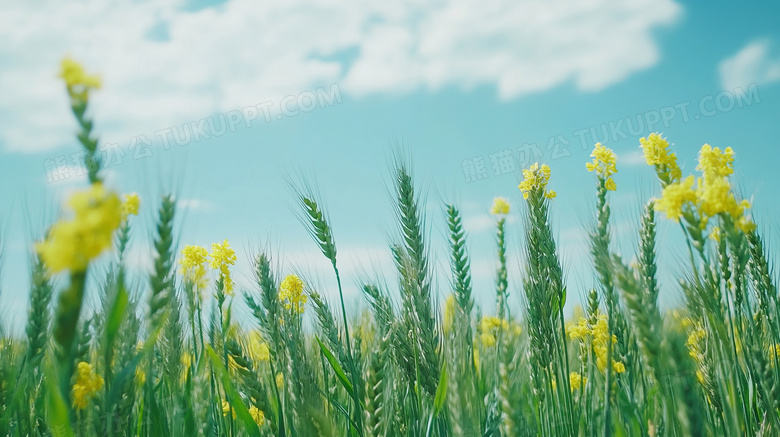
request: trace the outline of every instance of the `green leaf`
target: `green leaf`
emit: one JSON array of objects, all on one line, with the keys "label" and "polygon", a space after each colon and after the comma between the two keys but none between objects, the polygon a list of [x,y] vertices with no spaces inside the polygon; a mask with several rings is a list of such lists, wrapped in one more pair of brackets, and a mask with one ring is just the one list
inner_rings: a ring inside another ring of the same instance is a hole
[{"label": "green leaf", "polygon": [[441,411],[445,403],[447,391],[448,383],[448,376],[446,362],[442,367],[438,385],[434,401],[434,417],[437,417]]},{"label": "green leaf", "polygon": [[118,290],[109,313],[106,323],[107,343],[107,348],[111,347],[123,320],[128,304],[128,296],[124,284],[124,276],[123,271],[120,270],[117,281],[118,282],[117,286]]},{"label": "green leaf", "polygon": [[206,350],[213,367],[222,383],[229,402],[236,414],[238,420],[244,427],[247,432],[253,437],[261,437],[260,429],[251,416],[246,406],[243,402],[239,394],[233,386],[228,373],[224,366],[210,345],[206,345]]},{"label": "green leaf", "polygon": [[321,350],[330,364],[336,374],[337,377],[349,394],[350,396],[354,398],[354,389],[351,382],[350,382],[342,368],[335,357],[321,341],[318,337],[315,336]]},{"label": "green leaf", "polygon": [[56,383],[56,372],[52,366],[46,366],[46,374],[43,379],[47,389],[47,421],[50,429],[54,431],[59,436],[73,437],[74,433],[71,426],[70,421],[69,409],[64,400],[60,389]]}]

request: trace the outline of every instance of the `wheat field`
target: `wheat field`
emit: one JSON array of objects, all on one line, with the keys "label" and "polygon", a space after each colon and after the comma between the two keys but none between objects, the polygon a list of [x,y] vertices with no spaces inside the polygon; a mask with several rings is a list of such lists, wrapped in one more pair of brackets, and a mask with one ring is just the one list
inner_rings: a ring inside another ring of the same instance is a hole
[{"label": "wheat field", "polygon": [[[346,436],[350,437],[433,436],[780,436],[780,309],[773,266],[747,200],[740,199],[730,180],[735,165],[733,149],[702,145],[695,174],[684,176],[666,139],[654,133],[640,141],[648,171],[657,174],[658,195],[647,199],[640,216],[635,260],[624,259],[613,250],[610,197],[616,187],[617,156],[599,143],[582,171],[593,173],[595,216],[589,235],[589,257],[597,284],[574,317],[564,317],[567,288],[550,214],[555,177],[547,165],[535,164],[523,171],[522,204],[511,207],[506,199],[494,198],[496,272],[494,308],[475,306],[467,239],[458,205],[443,205],[448,232],[449,280],[444,288],[434,285],[427,222],[408,162],[396,162],[392,189],[398,237],[390,249],[397,275],[360,285],[368,309],[362,314],[347,313],[332,226],[316,192],[305,186],[295,189],[299,217],[333,271],[340,295],[331,302],[298,276],[279,270],[271,252],[260,250],[253,255],[254,287],[240,290],[233,279],[236,254],[227,239],[208,248],[176,243],[177,202],[173,195],[143,200],[133,193],[122,194],[104,184],[97,140],[87,111],[91,94],[101,87],[100,79],[69,58],[60,70],[79,129],[78,137],[89,173],[89,186],[73,194],[60,218],[33,244],[28,318],[22,336],[12,336],[0,323],[0,436]],[[684,305],[661,311],[656,228],[661,219],[680,224],[675,237],[684,242],[686,265],[678,282]],[[139,207],[156,210],[153,269],[144,280],[148,292],[137,296],[128,292],[126,255]],[[522,269],[507,267],[506,217],[512,207],[522,211]],[[519,280],[522,309],[514,315],[507,300],[509,276]],[[94,280],[101,305],[92,315],[84,309],[88,276]],[[232,311],[241,305],[252,313],[251,327],[236,322]],[[110,254],[109,267],[96,268],[95,259]]]}]

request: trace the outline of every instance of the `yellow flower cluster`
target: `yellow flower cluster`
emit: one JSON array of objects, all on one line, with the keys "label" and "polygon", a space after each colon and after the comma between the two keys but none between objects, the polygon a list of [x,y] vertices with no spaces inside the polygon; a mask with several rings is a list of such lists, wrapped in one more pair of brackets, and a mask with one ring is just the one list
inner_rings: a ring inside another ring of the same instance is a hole
[{"label": "yellow flower cluster", "polygon": [[247,350],[249,356],[255,363],[260,362],[268,362],[270,359],[270,351],[267,343],[263,339],[259,331],[253,331],[249,333],[248,340],[248,346]]},{"label": "yellow flower cluster", "polygon": [[221,278],[224,284],[224,290],[227,295],[232,295],[233,291],[234,285],[229,268],[234,265],[237,258],[234,251],[229,244],[227,239],[222,243],[213,243],[211,247],[211,259],[210,264],[213,269],[218,270]]},{"label": "yellow flower cluster", "polygon": [[82,409],[86,408],[89,401],[99,391],[103,388],[104,382],[103,378],[96,374],[91,364],[82,361],[77,364],[77,379],[72,388],[73,407],[77,409]]},{"label": "yellow flower cluster", "polygon": [[[571,325],[567,330],[571,339],[578,339],[583,344],[590,340],[596,359],[596,363],[599,371],[604,372],[607,364],[607,350],[609,338],[608,329],[608,320],[607,315],[599,314],[595,325],[591,326],[586,318],[580,318],[579,322],[575,325]],[[613,359],[612,362],[612,367],[616,373],[622,373],[626,370],[624,364]],[[613,344],[617,343],[617,337],[613,334],[611,340]]]},{"label": "yellow flower cluster", "polygon": [[130,193],[123,195],[121,209],[122,207],[122,214],[123,220],[126,220],[129,215],[138,215],[140,203],[140,199],[137,193]]},{"label": "yellow flower cluster", "polygon": [[772,344],[774,345],[770,345],[768,353],[768,360],[770,367],[775,367],[775,363],[776,361],[780,361],[780,344]]},{"label": "yellow flower cluster", "polygon": [[693,188],[694,179],[692,175],[683,180],[668,184],[664,187],[661,199],[656,202],[656,209],[663,212],[671,219],[678,221],[683,214],[683,209],[686,205],[697,210],[700,214],[701,228],[705,229],[710,218],[723,214],[728,215],[734,223],[736,228],[744,232],[752,231],[756,227],[745,214],[746,210],[752,205],[746,200],[738,201],[731,189],[728,178],[733,172],[734,151],[729,147],[722,151],[718,148],[705,144],[701,149],[699,155],[699,162],[696,169],[702,172],[702,177],[698,178],[696,189]]},{"label": "yellow flower cluster", "polygon": [[518,337],[522,332],[522,327],[518,324],[507,320],[492,316],[483,316],[479,323],[478,330],[480,334],[479,339],[482,345],[488,348],[495,346],[499,330],[503,331],[505,336],[512,334]]},{"label": "yellow flower cluster", "polygon": [[444,307],[442,324],[442,328],[445,333],[448,333],[452,328],[454,322],[454,318],[456,309],[456,303],[454,294],[449,294],[445,300]]},{"label": "yellow flower cluster", "polygon": [[85,271],[90,261],[112,246],[112,233],[119,227],[122,218],[121,203],[117,194],[106,190],[101,183],[95,183],[89,189],[74,194],[69,200],[68,204],[75,214],[72,220],[59,221],[52,226],[45,241],[36,245],[36,249],[46,266],[53,272],[69,270],[78,272]]},{"label": "yellow flower cluster", "polygon": [[250,415],[255,422],[259,427],[263,426],[266,420],[265,417],[264,412],[253,405],[249,407],[249,411]]},{"label": "yellow flower cluster", "polygon": [[684,180],[669,184],[663,189],[661,198],[657,200],[655,205],[656,210],[664,212],[667,217],[678,222],[683,213],[682,209],[684,205],[691,203],[695,203],[697,200],[696,192],[693,188],[694,176],[689,176]]},{"label": "yellow flower cluster", "polygon": [[586,163],[586,167],[589,172],[596,171],[600,178],[605,179],[605,186],[607,190],[614,191],[616,190],[616,185],[614,180],[611,176],[617,172],[616,166],[617,156],[612,150],[604,146],[600,143],[596,143],[593,151],[590,156],[594,158],[592,162]]},{"label": "yellow flower cluster", "polygon": [[308,296],[304,293],[304,283],[296,274],[291,274],[286,276],[280,285],[279,298],[287,310],[291,309],[295,312],[301,314],[304,312],[305,306],[308,300]]},{"label": "yellow flower cluster", "polygon": [[[256,424],[260,427],[264,425],[266,421],[264,412],[253,405],[251,405],[248,410],[250,415]],[[235,408],[231,408],[230,403],[226,400],[222,400],[222,409],[223,415],[225,418],[232,409],[232,416],[234,420],[238,417],[237,416]]]},{"label": "yellow flower cluster", "polygon": [[728,146],[722,153],[718,147],[713,148],[708,144],[704,144],[700,150],[699,155],[699,163],[695,169],[701,171],[706,177],[711,176],[730,176],[733,172],[734,150]]},{"label": "yellow flower cluster", "polygon": [[283,390],[284,386],[284,377],[282,373],[280,371],[276,376],[276,383],[277,387],[279,390]]},{"label": "yellow flower cluster", "polygon": [[509,328],[509,324],[507,320],[503,320],[492,316],[483,316],[479,324],[480,340],[481,344],[488,348],[496,345],[498,332],[501,329],[506,332]]},{"label": "yellow flower cluster", "polygon": [[234,420],[238,417],[237,416],[235,409],[231,408],[230,404],[227,400],[223,400],[222,403],[222,407],[223,417],[226,417],[232,410],[232,416]]},{"label": "yellow flower cluster", "polygon": [[655,166],[659,178],[666,183],[678,181],[681,177],[681,171],[677,163],[677,159],[675,153],[668,153],[669,143],[657,133],[652,133],[646,138],[641,138],[640,143],[647,164]]},{"label": "yellow flower cluster", "polygon": [[[696,374],[698,381],[702,384],[706,384],[706,378],[704,372],[702,371],[705,358],[705,349],[706,345],[705,341],[707,334],[702,325],[689,318],[685,318],[683,321],[683,326],[691,328],[689,334],[686,344],[689,350],[689,354],[697,364]],[[740,346],[737,350],[741,350]]]},{"label": "yellow flower cluster", "polygon": [[549,166],[545,164],[540,167],[538,163],[535,163],[528,168],[523,170],[524,180],[519,184],[518,188],[522,191],[524,199],[528,199],[530,192],[539,190],[543,192],[544,197],[551,199],[555,198],[557,196],[556,192],[551,190],[547,191],[546,188],[551,175],[551,171]]},{"label": "yellow flower cluster", "polygon": [[697,323],[692,327],[685,345],[688,347],[690,356],[694,358],[699,363],[703,362],[705,355],[704,347],[705,347],[704,341],[707,335],[702,325]]},{"label": "yellow flower cluster", "polygon": [[85,89],[99,89],[101,86],[101,81],[99,76],[95,75],[90,75],[85,72],[83,66],[79,63],[71,58],[64,58],[61,62],[61,70],[59,77],[63,79],[69,88],[78,87],[84,87]]},{"label": "yellow flower cluster", "polygon": [[570,386],[572,391],[580,389],[583,385],[587,383],[587,377],[582,376],[577,372],[570,372]]},{"label": "yellow flower cluster", "polygon": [[510,205],[506,198],[501,197],[497,197],[493,199],[493,204],[489,212],[494,215],[504,215],[509,214],[510,210]]},{"label": "yellow flower cluster", "polygon": [[180,381],[183,385],[185,383],[191,368],[194,362],[193,356],[187,351],[183,351],[180,358],[180,362],[182,366],[180,377]]},{"label": "yellow flower cluster", "polygon": [[203,247],[195,245],[186,245],[181,251],[181,256],[179,261],[181,274],[184,276],[185,280],[191,283],[195,287],[199,289],[204,289],[207,285],[205,265],[208,259],[208,251]]}]

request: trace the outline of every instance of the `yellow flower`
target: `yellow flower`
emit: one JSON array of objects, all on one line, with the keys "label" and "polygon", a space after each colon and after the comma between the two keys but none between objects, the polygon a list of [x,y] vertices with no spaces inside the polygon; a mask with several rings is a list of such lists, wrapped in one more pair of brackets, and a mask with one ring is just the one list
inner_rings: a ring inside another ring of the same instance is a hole
[{"label": "yellow flower", "polygon": [[504,215],[509,214],[510,210],[510,205],[506,198],[501,197],[497,197],[493,199],[493,204],[490,210],[490,213],[496,215]]},{"label": "yellow flower", "polygon": [[77,379],[72,388],[73,407],[77,409],[85,409],[90,399],[94,397],[96,393],[102,389],[104,382],[103,378],[96,374],[91,364],[82,361],[77,364]]},{"label": "yellow flower", "polygon": [[730,215],[734,222],[736,228],[744,232],[748,232],[755,229],[755,224],[750,221],[745,215],[745,211],[751,207],[750,202],[746,200],[738,202],[731,190],[727,177],[711,176],[699,179],[699,183],[696,192],[697,197],[700,205],[699,209],[704,223],[711,217],[715,216],[722,213]]},{"label": "yellow flower", "polygon": [[276,376],[276,384],[278,389],[281,390],[283,389],[284,385],[284,377],[282,373],[280,371]]},{"label": "yellow flower", "polygon": [[248,337],[248,353],[251,359],[255,362],[268,362],[270,359],[270,351],[268,346],[258,331],[252,331]]},{"label": "yellow flower", "polygon": [[567,332],[572,340],[575,339],[585,339],[590,333],[590,331],[587,320],[586,318],[581,317],[576,325],[572,325],[567,328]]},{"label": "yellow flower", "polygon": [[280,285],[279,297],[286,309],[291,309],[295,312],[301,314],[304,312],[305,306],[308,300],[308,296],[304,293],[304,283],[299,277],[294,274],[287,275]]},{"label": "yellow flower", "polygon": [[232,415],[233,419],[237,419],[237,415],[235,409],[231,408],[231,407],[230,403],[226,400],[222,400],[222,406],[223,418],[224,416],[225,418],[232,409]]},{"label": "yellow flower", "polygon": [[727,147],[722,153],[718,147],[714,148],[705,143],[700,150],[698,159],[699,163],[696,168],[706,176],[720,176],[722,177],[731,175],[733,172],[734,153],[731,147]]},{"label": "yellow flower", "polygon": [[693,176],[689,176],[681,181],[672,183],[663,188],[661,199],[656,201],[656,210],[664,212],[668,218],[678,221],[682,214],[682,207],[689,203],[695,204],[697,201],[696,191],[692,188],[694,180]]},{"label": "yellow flower", "polygon": [[572,391],[580,389],[587,381],[587,377],[584,377],[577,372],[570,372],[570,386]]},{"label": "yellow flower", "polygon": [[496,338],[493,334],[484,332],[480,335],[480,340],[481,344],[488,348],[495,346],[496,342]]},{"label": "yellow flower", "polygon": [[705,356],[704,351],[705,346],[704,341],[707,335],[706,332],[701,324],[696,323],[690,333],[685,345],[689,348],[689,354],[698,362],[702,362]]},{"label": "yellow flower", "polygon": [[709,238],[719,243],[721,240],[721,233],[720,228],[716,226],[712,228],[710,235],[709,233]]},{"label": "yellow flower", "polygon": [[61,70],[59,77],[63,79],[68,87],[75,87],[79,86],[88,89],[99,89],[101,86],[101,81],[99,76],[86,74],[82,65],[71,58],[66,57],[61,62]]},{"label": "yellow flower", "polygon": [[229,269],[231,265],[234,265],[237,258],[234,251],[229,245],[227,238],[223,243],[213,243],[211,247],[211,257],[210,264],[212,268],[219,271],[220,277],[223,281],[224,286],[224,290],[227,295],[232,295],[234,286],[230,271]]},{"label": "yellow flower", "polygon": [[266,420],[265,417],[264,412],[253,405],[249,407],[249,412],[251,416],[255,422],[259,427],[263,426]]},{"label": "yellow flower", "polygon": [[146,376],[145,371],[140,367],[142,366],[136,366],[135,373],[135,381],[137,385],[142,386],[145,384],[146,380]]},{"label": "yellow flower", "polygon": [[769,354],[768,359],[770,367],[774,367],[776,361],[780,361],[780,344],[774,344],[769,347]]},{"label": "yellow flower", "polygon": [[738,201],[732,191],[728,178],[733,172],[734,151],[728,146],[722,153],[719,148],[704,144],[699,153],[699,162],[696,169],[702,172],[703,177],[699,178],[696,193],[703,222],[705,227],[709,218],[723,213],[731,216],[736,228],[744,232],[748,232],[755,229],[755,225],[745,215],[745,211],[751,207],[750,202],[746,200]]},{"label": "yellow flower", "polygon": [[179,260],[181,274],[184,276],[184,279],[192,284],[197,288],[202,289],[207,286],[205,265],[208,258],[208,252],[205,248],[195,245],[186,245],[181,251],[181,256]]},{"label": "yellow flower", "polygon": [[610,177],[617,172],[616,165],[617,157],[613,151],[600,143],[596,143],[593,151],[590,156],[594,158],[592,162],[586,163],[586,167],[589,172],[597,171],[596,172],[600,178],[606,180],[606,189],[612,191],[616,191],[616,186],[614,180]]},{"label": "yellow flower", "polygon": [[36,245],[36,249],[47,267],[53,272],[59,272],[64,270],[79,271],[85,271],[89,262],[111,247],[113,231],[119,227],[122,219],[121,204],[117,194],[104,189],[101,183],[95,183],[87,190],[74,194],[69,200],[69,206],[74,212],[73,220],[62,220],[54,224],[50,229],[45,241]]},{"label": "yellow flower", "polygon": [[528,199],[530,191],[541,191],[544,197],[551,199],[555,198],[557,194],[551,190],[547,191],[546,188],[550,178],[551,172],[550,167],[546,165],[542,165],[540,169],[539,163],[535,163],[528,168],[523,170],[524,180],[519,184],[518,188],[522,191],[524,199]]},{"label": "yellow flower", "polygon": [[122,196],[122,215],[123,219],[127,219],[128,215],[137,215],[139,211],[140,199],[137,193],[129,193]]},{"label": "yellow flower", "polygon": [[734,196],[731,192],[728,180],[724,177],[713,177],[708,180],[699,179],[696,194],[700,204],[699,212],[709,217],[713,217],[721,213],[727,213],[737,218],[742,214],[742,205],[738,204]]},{"label": "yellow flower", "polygon": [[[609,336],[608,331],[608,320],[607,316],[603,314],[599,314],[595,325],[589,325],[588,320],[581,317],[578,323],[567,328],[567,331],[571,339],[578,339],[582,345],[590,342],[596,359],[596,364],[600,372],[605,372],[607,364],[607,357]],[[621,373],[626,370],[622,363],[618,362],[613,359],[612,362],[613,368],[617,373]],[[611,340],[613,344],[617,343],[617,337],[613,334]]]},{"label": "yellow flower", "polygon": [[483,316],[479,324],[480,342],[487,348],[495,346],[499,330],[507,332],[509,328],[509,324],[507,320],[503,320],[492,316]]},{"label": "yellow flower", "polygon": [[444,332],[447,333],[451,330],[454,322],[454,318],[456,309],[456,303],[454,294],[449,294],[445,300],[443,315],[442,327]]},{"label": "yellow flower", "polygon": [[647,164],[655,166],[657,174],[665,183],[669,183],[677,181],[681,178],[681,171],[677,163],[676,154],[668,152],[669,143],[657,133],[652,133],[646,138],[641,138],[640,143],[643,150],[645,159]]}]

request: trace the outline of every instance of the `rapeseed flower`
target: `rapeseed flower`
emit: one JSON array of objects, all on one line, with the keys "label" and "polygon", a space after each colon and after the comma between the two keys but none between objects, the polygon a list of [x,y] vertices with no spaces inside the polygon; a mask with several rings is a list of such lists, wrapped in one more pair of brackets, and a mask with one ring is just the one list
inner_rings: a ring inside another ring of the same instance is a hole
[{"label": "rapeseed flower", "polygon": [[290,274],[284,278],[280,286],[279,297],[286,309],[291,310],[300,314],[304,313],[305,305],[308,301],[308,297],[304,292],[304,283],[299,277],[293,274]]},{"label": "rapeseed flower", "polygon": [[646,138],[640,138],[640,144],[647,164],[654,166],[659,177],[665,185],[671,183],[681,180],[681,171],[677,163],[677,158],[675,154],[668,151],[669,143],[657,133],[652,133]]},{"label": "rapeseed flower", "polygon": [[684,206],[691,204],[695,205],[697,202],[697,194],[692,187],[694,182],[694,176],[688,176],[686,179],[669,184],[663,188],[662,195],[655,203],[655,209],[665,213],[667,217],[677,222],[682,215]]},{"label": "rapeseed flower", "polygon": [[51,227],[45,241],[36,245],[36,249],[49,270],[56,273],[65,270],[76,272],[85,271],[90,261],[112,246],[112,233],[121,225],[122,216],[121,203],[117,194],[112,191],[107,191],[101,183],[95,183],[88,189],[74,194],[69,200],[68,204],[74,213],[73,219],[59,221]]},{"label": "rapeseed flower", "polygon": [[499,330],[508,331],[509,327],[509,324],[507,320],[503,320],[497,317],[489,316],[483,316],[479,324],[480,338],[481,344],[488,348],[495,346]]},{"label": "rapeseed flower", "polygon": [[444,307],[442,325],[443,330],[446,334],[451,330],[454,323],[455,314],[456,308],[456,303],[454,294],[449,294],[445,300]]},{"label": "rapeseed flower", "polygon": [[181,251],[181,256],[179,260],[181,274],[184,276],[185,281],[189,282],[198,289],[202,289],[207,286],[206,273],[206,264],[208,260],[208,250],[202,247],[195,245],[186,245]]},{"label": "rapeseed flower", "polygon": [[66,57],[61,62],[61,70],[59,77],[63,79],[68,87],[68,88],[83,87],[85,91],[89,89],[99,89],[101,86],[101,80],[99,76],[95,75],[90,75],[85,72],[83,66],[72,58]]},{"label": "rapeseed flower", "polygon": [[210,262],[211,267],[219,272],[220,278],[223,282],[224,286],[224,290],[227,295],[232,295],[234,286],[230,270],[230,266],[235,264],[236,259],[237,259],[234,251],[230,246],[227,239],[222,243],[213,243],[211,247]]},{"label": "rapeseed flower", "polygon": [[123,220],[126,220],[129,215],[138,215],[140,203],[140,199],[137,193],[129,193],[122,196],[122,214]]},{"label": "rapeseed flower", "polygon": [[282,373],[280,371],[276,376],[275,380],[277,388],[280,390],[283,390],[284,384],[284,377]]},{"label": "rapeseed flower", "polygon": [[580,389],[587,381],[587,377],[582,376],[577,372],[570,372],[570,386],[572,391]]},{"label": "rapeseed flower", "polygon": [[699,155],[699,162],[696,169],[702,172],[703,177],[699,178],[696,193],[699,205],[699,211],[701,215],[702,227],[705,227],[709,219],[720,214],[727,214],[735,224],[735,228],[745,232],[752,231],[756,227],[744,213],[751,207],[750,202],[746,200],[738,201],[732,191],[728,178],[733,172],[734,151],[728,146],[722,153],[719,148],[705,144],[701,149]]},{"label": "rapeseed flower", "polygon": [[708,144],[704,144],[700,150],[698,163],[696,170],[700,171],[706,176],[718,176],[723,177],[731,175],[733,172],[734,153],[732,147],[727,147],[723,152],[717,147],[712,147]]},{"label": "rapeseed flower", "polygon": [[510,210],[510,205],[506,198],[501,197],[497,197],[493,199],[493,204],[489,212],[494,215],[504,215],[509,214]]},{"label": "rapeseed flower", "polygon": [[270,359],[270,351],[267,343],[263,339],[261,335],[258,331],[251,331],[248,337],[248,346],[247,351],[250,358],[255,362],[268,362]]},{"label": "rapeseed flower", "polygon": [[238,417],[237,416],[235,409],[232,408],[230,404],[227,400],[223,400],[222,403],[222,407],[223,417],[226,417],[232,410],[232,416],[234,420]]},{"label": "rapeseed flower", "polygon": [[519,184],[518,188],[522,191],[524,199],[528,199],[530,191],[541,191],[544,197],[551,199],[555,198],[557,195],[555,191],[550,190],[546,190],[547,185],[551,175],[551,171],[549,166],[545,164],[540,167],[538,163],[535,163],[528,168],[523,170],[524,180]]},{"label": "rapeseed flower", "polygon": [[685,345],[688,347],[690,356],[694,358],[699,363],[703,362],[705,355],[704,344],[707,334],[702,325],[697,323],[696,323],[691,330]]},{"label": "rapeseed flower", "polygon": [[249,411],[250,415],[255,422],[259,427],[263,426],[266,420],[265,417],[264,412],[253,405],[249,407]]},{"label": "rapeseed flower", "polygon": [[86,408],[89,401],[103,388],[104,382],[103,378],[96,374],[91,364],[82,361],[77,364],[77,379],[72,388],[73,407],[80,410]]},{"label": "rapeseed flower", "polygon": [[774,344],[769,347],[769,353],[768,360],[770,367],[775,367],[775,363],[776,361],[780,361],[780,344]]},{"label": "rapeseed flower", "polygon": [[594,158],[592,162],[586,163],[586,167],[589,172],[595,171],[598,174],[599,178],[605,180],[605,189],[612,191],[616,191],[616,185],[613,178],[611,176],[617,172],[616,166],[617,156],[612,150],[604,146],[600,143],[596,143],[593,151],[590,156]]},{"label": "rapeseed flower", "polygon": [[[567,331],[571,339],[578,339],[582,345],[590,343],[593,350],[597,366],[600,372],[604,372],[607,365],[608,342],[610,338],[608,331],[608,319],[606,314],[598,314],[595,325],[590,325],[587,318],[581,317],[577,323],[569,326]],[[623,373],[626,367],[620,362],[612,359],[612,368],[618,373]],[[613,333],[611,340],[613,344],[617,343],[617,338]]]}]

